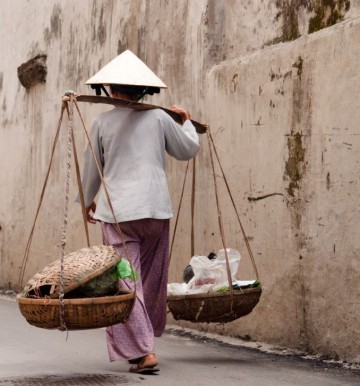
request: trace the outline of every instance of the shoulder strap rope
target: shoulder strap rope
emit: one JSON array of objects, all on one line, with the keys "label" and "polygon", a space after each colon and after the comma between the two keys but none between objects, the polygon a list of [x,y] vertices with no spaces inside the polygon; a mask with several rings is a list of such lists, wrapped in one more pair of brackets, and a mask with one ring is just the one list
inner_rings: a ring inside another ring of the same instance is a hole
[{"label": "shoulder strap rope", "polygon": [[223,246],[225,256],[226,264],[226,268],[229,286],[230,294],[230,308],[229,313],[233,313],[233,302],[234,292],[232,282],[231,272],[227,250],[227,246],[225,238],[225,232],[224,234],[222,215],[221,211],[219,198],[216,177],[216,172],[213,158],[213,154],[211,146],[212,144],[210,138],[210,128],[208,128],[207,133],[209,148],[210,157],[213,173],[214,185],[216,201],[219,228]]},{"label": "shoulder strap rope", "polygon": [[51,168],[54,156],[56,146],[58,139],[64,112],[66,104],[63,102],[61,107],[61,111],[55,136],[53,141],[50,158],[45,178],[37,208],[34,220],[26,246],[21,266],[18,283],[18,288],[19,292],[22,288],[22,285],[29,254],[36,223],[40,210],[43,200],[50,173]]},{"label": "shoulder strap rope", "polygon": [[65,251],[68,220],[68,209],[70,188],[71,168],[71,159],[73,140],[73,104],[70,98],[70,103],[67,103],[68,115],[68,127],[66,161],[66,183],[65,190],[64,211],[63,222],[61,230],[61,235],[59,247],[60,247],[60,273],[59,292],[60,314],[60,323],[59,330],[63,331],[67,330],[65,318],[64,293],[64,259]]},{"label": "shoulder strap rope", "polygon": [[177,231],[178,222],[183,200],[184,193],[186,182],[189,166],[190,161],[188,161],[187,164],[183,181],[182,191],[181,192],[178,209],[175,222],[174,229],[173,233],[172,238],[169,256],[169,261],[171,260],[174,243],[175,238]]},{"label": "shoulder strap rope", "polygon": [[[72,131],[72,141],[73,145],[74,159],[76,171],[77,182],[80,200],[83,218],[84,227],[86,236],[87,244],[89,248],[90,246],[90,240],[88,227],[86,210],[85,205],[85,203],[83,191],[81,180],[80,168],[79,165],[77,153],[76,143],[74,135],[74,131]],[[67,109],[68,114],[69,114],[69,110]]]},{"label": "shoulder strap rope", "polygon": [[240,227],[246,246],[250,257],[257,280],[259,280],[259,276],[257,268],[253,254],[246,234],[243,226],[232,194],[225,174],[221,163],[218,154],[211,132],[208,129],[208,137],[210,140],[213,146],[214,152],[218,162],[227,190],[234,208]]},{"label": "shoulder strap rope", "polygon": [[191,202],[191,256],[194,256],[195,252],[195,201],[196,181],[196,157],[194,157],[192,161],[193,166],[192,173],[192,181]]}]

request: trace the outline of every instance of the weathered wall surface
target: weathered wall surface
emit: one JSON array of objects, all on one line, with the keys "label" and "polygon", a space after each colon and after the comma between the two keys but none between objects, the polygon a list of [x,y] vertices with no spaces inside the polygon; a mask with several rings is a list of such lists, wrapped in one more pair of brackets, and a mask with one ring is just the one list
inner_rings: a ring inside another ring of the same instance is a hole
[{"label": "weathered wall surface", "polygon": [[[161,105],[181,104],[189,108],[194,118],[209,124],[256,259],[264,290],[261,301],[252,314],[228,325],[211,327],[202,324],[199,328],[295,347],[349,360],[360,360],[359,302],[360,282],[358,211],[359,158],[360,142],[358,138],[360,76],[358,70],[360,51],[360,2],[343,0],[243,1],[228,0],[172,1],[62,1],[23,0],[1,4],[0,43],[4,54],[0,66],[0,185],[0,287],[12,288],[16,287],[26,241],[32,224],[46,171],[59,114],[61,94],[69,88],[81,93],[90,92],[83,83],[103,65],[128,47],[148,64],[168,85],[170,89],[150,101]],[[26,272],[26,279],[58,256],[57,246],[62,221],[65,180],[65,124],[57,149]],[[202,136],[202,151],[198,157],[195,229],[195,252],[202,255],[222,247],[218,230],[206,136]],[[180,281],[182,270],[190,258],[190,187],[187,186],[171,263],[170,281]],[[232,207],[220,178],[218,178],[228,245],[242,252],[239,276],[245,279],[254,276]],[[24,89],[17,76],[17,67],[40,54],[47,65],[46,81]],[[79,208],[74,204],[71,208],[67,242],[69,251],[86,245]],[[168,174],[175,210],[180,196],[180,185],[186,164],[169,161]],[[106,107],[81,105],[86,121]],[[77,120],[76,135],[80,153],[86,141]],[[99,229],[92,229],[92,241],[100,242]],[[71,201],[76,195],[76,180],[73,174]]]},{"label": "weathered wall surface", "polygon": [[[210,112],[210,119],[233,188],[244,217],[266,290],[257,312],[267,316],[266,321],[259,319],[256,313],[225,328],[227,334],[236,324],[249,335],[267,339],[263,334],[265,325],[271,330],[271,339],[278,342],[286,335],[289,343],[295,345],[300,341],[306,350],[326,350],[331,356],[358,355],[359,330],[357,324],[359,310],[357,300],[360,290],[351,284],[359,281],[359,231],[355,224],[358,220],[359,149],[357,100],[353,97],[358,93],[360,85],[356,62],[349,58],[358,57],[360,46],[353,44],[360,29],[360,23],[349,21],[293,43],[274,46],[245,57],[220,64],[209,73],[207,80],[207,105],[218,107]],[[236,233],[230,232],[229,243],[238,244]],[[349,325],[352,325],[351,340],[346,343]],[[227,225],[230,231],[236,224],[235,219]]]}]

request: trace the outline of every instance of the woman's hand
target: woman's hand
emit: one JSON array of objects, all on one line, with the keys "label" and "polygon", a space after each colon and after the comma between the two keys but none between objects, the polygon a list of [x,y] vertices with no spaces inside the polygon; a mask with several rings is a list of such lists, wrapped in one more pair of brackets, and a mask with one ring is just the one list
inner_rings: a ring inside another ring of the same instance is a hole
[{"label": "woman's hand", "polygon": [[96,210],[96,203],[93,201],[90,206],[85,209],[86,213],[87,221],[92,224],[96,224],[96,220],[90,215],[90,211],[92,211],[94,214]]},{"label": "woman's hand", "polygon": [[174,106],[171,106],[170,110],[178,114],[181,118],[183,123],[187,120],[190,119],[190,113],[185,109],[177,105],[172,105]]}]

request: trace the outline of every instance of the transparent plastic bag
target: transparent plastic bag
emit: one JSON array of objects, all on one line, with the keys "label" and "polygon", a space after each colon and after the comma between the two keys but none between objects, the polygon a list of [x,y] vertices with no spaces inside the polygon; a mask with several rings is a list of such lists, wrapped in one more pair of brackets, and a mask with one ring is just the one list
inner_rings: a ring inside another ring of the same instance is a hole
[{"label": "transparent plastic bag", "polygon": [[[223,249],[218,252],[217,258],[213,260],[209,260],[207,256],[193,256],[190,263],[194,273],[194,277],[189,282],[187,287],[191,290],[195,290],[203,292],[215,291],[218,289],[229,285],[227,273],[225,251]],[[237,272],[241,257],[239,252],[231,248],[227,248],[227,254],[228,256],[232,280],[236,280],[235,276]]]},{"label": "transparent plastic bag", "polygon": [[[235,276],[238,270],[239,265],[241,257],[240,253],[234,249],[230,248],[227,248],[226,250],[230,268],[231,275],[232,281],[236,280]],[[221,248],[218,252],[216,260],[214,260],[214,264],[223,267],[221,268],[225,271],[226,277],[226,282],[228,282],[226,263],[225,250]]]}]

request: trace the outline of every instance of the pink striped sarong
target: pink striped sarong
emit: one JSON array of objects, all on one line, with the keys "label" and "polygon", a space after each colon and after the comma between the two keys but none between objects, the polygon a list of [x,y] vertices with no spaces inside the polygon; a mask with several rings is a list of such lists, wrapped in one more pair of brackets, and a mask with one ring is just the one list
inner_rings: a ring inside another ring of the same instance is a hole
[{"label": "pink striped sarong", "polygon": [[[110,361],[139,358],[154,351],[154,336],[158,337],[162,335],[166,324],[166,297],[169,257],[169,219],[164,220],[152,219],[143,219],[119,223],[122,232],[126,243],[131,262],[139,274],[139,279],[136,284],[137,297],[133,310],[127,323],[110,326],[106,330],[107,345]],[[107,245],[112,245],[126,258],[124,247],[114,225],[109,223],[101,223],[104,241]],[[133,288],[134,284],[130,281],[120,281],[120,286],[129,286]]]}]

